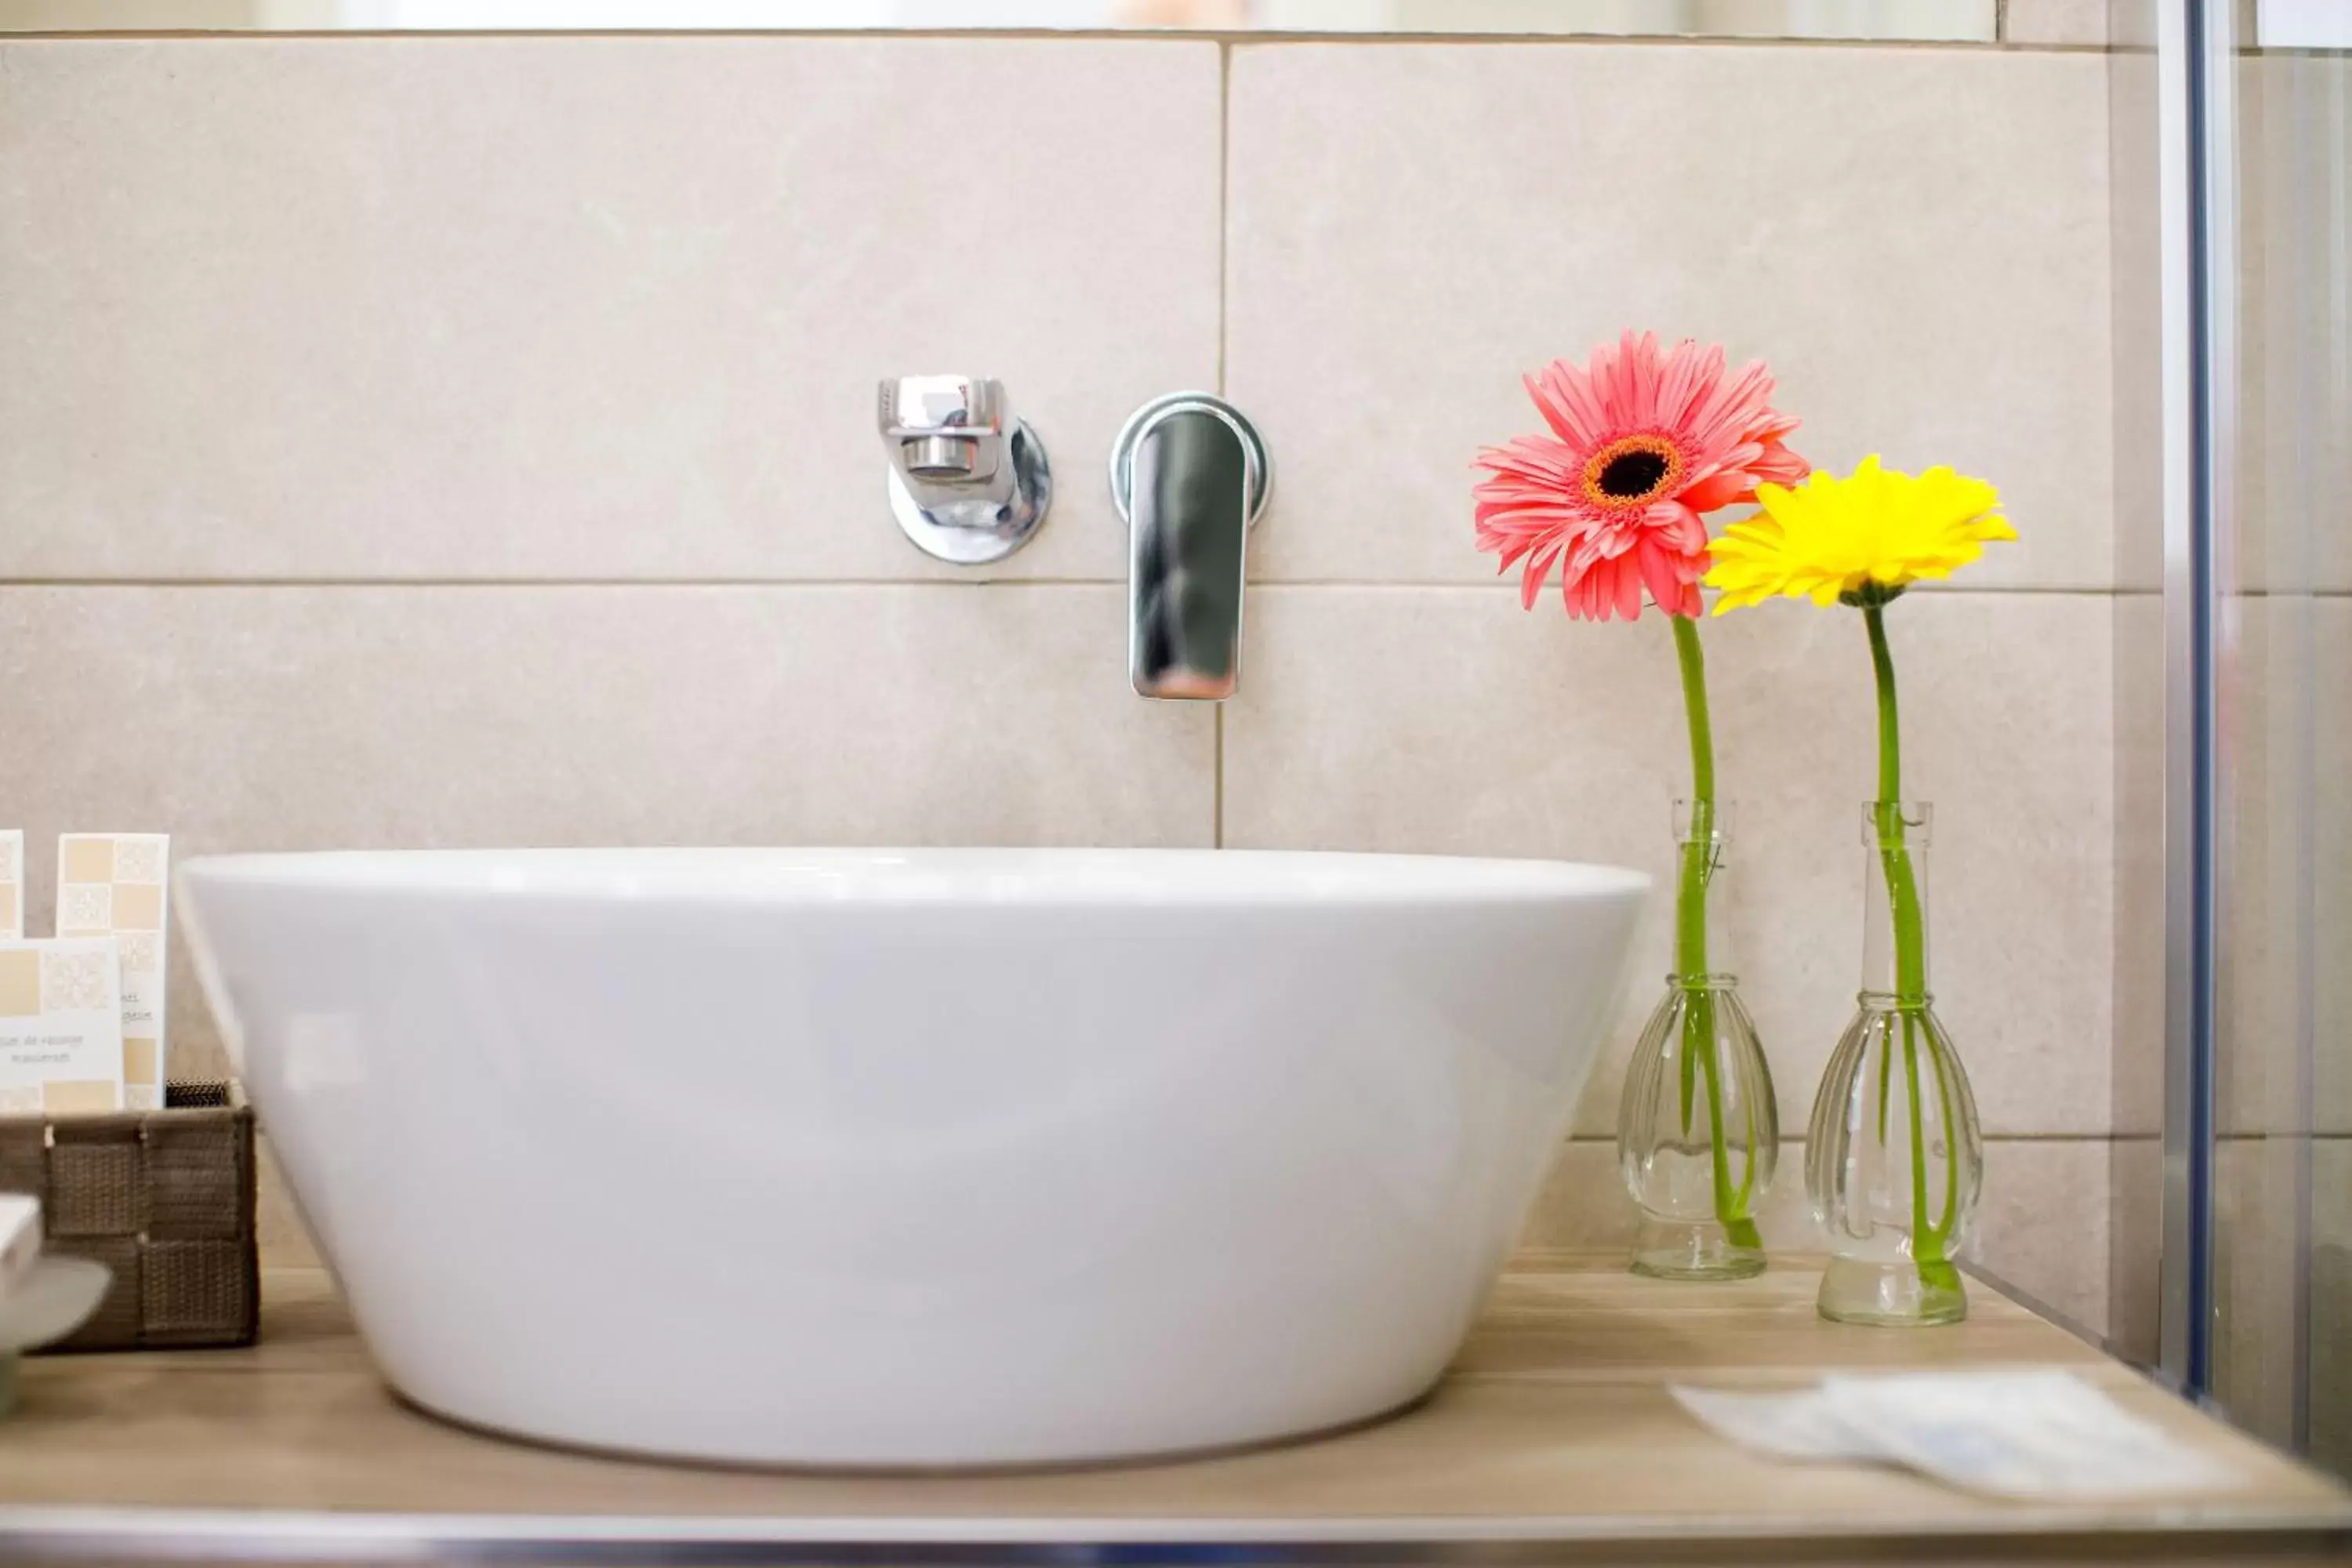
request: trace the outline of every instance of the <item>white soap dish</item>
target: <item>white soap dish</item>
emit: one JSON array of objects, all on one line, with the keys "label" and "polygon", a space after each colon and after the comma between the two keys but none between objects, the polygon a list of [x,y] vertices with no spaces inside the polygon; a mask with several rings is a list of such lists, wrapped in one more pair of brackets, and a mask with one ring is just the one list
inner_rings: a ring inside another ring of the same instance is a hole
[{"label": "white soap dish", "polygon": [[0,1416],[5,1416],[14,1405],[20,1352],[49,1344],[70,1334],[91,1317],[106,1295],[111,1273],[103,1264],[82,1258],[52,1255],[42,1258],[0,1303]]}]

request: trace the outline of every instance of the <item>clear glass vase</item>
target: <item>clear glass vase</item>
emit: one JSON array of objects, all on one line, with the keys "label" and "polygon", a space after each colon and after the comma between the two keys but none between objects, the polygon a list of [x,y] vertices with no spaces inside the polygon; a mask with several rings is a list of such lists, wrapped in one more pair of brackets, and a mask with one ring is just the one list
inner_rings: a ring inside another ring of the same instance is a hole
[{"label": "clear glass vase", "polygon": [[1636,1273],[1675,1279],[1735,1279],[1761,1272],[1767,1259],[1755,1215],[1776,1172],[1779,1145],[1777,1102],[1766,1057],[1728,966],[1717,914],[1727,867],[1728,810],[1710,803],[1675,803],[1676,872],[1675,961],[1629,1063],[1619,1119],[1618,1145],[1622,1174],[1641,1215],[1632,1266]]},{"label": "clear glass vase", "polygon": [[1902,1326],[1958,1322],[1967,1315],[1966,1295],[1956,1262],[1982,1186],[1982,1142],[1974,1098],[1957,1048],[1935,1011],[1927,983],[1927,868],[1932,812],[1926,805],[1869,805],[1864,808],[1866,903],[1864,972],[1856,1012],[1837,1044],[1814,1101],[1805,1153],[1808,1196],[1832,1253],[1818,1298],[1822,1316],[1843,1321]]}]

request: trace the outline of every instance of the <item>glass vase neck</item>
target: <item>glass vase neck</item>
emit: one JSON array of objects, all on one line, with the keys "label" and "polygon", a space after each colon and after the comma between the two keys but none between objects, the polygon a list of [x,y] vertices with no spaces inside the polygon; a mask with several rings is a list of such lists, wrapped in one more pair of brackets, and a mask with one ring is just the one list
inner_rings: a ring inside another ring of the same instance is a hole
[{"label": "glass vase neck", "polygon": [[1864,926],[1860,1001],[1864,1006],[1885,1009],[1924,1009],[1932,1000],[1927,975],[1928,848],[1932,838],[1932,806],[1924,802],[1867,803],[1862,808],[1862,837],[1864,849]]},{"label": "glass vase neck", "polygon": [[1671,822],[1675,847],[1674,885],[1675,891],[1674,966],[1666,977],[1668,984],[1690,990],[1727,990],[1736,986],[1724,914],[1733,808],[1729,802],[1678,800],[1674,804]]},{"label": "glass vase neck", "polygon": [[1684,799],[1673,803],[1670,823],[1675,841],[1679,846],[1698,842],[1710,842],[1718,846],[1727,846],[1735,823],[1737,809],[1736,803],[1729,801],[1695,801]]}]

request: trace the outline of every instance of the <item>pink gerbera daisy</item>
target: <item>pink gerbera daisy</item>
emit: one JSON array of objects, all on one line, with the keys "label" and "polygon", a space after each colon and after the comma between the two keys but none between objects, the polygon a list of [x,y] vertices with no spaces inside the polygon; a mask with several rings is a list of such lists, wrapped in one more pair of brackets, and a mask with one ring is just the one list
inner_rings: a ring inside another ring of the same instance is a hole
[{"label": "pink gerbera daisy", "polygon": [[1811,467],[1782,442],[1800,422],[1769,406],[1775,382],[1760,361],[1727,378],[1724,350],[1685,340],[1662,353],[1654,334],[1628,332],[1616,346],[1601,345],[1583,367],[1555,360],[1525,384],[1553,435],[1520,437],[1481,451],[1476,464],[1491,472],[1475,489],[1477,547],[1499,554],[1501,571],[1524,562],[1523,604],[1530,607],[1556,564],[1560,567],[1567,614],[1577,619],[1639,618],[1644,591],[1666,613],[1696,617],[1703,608],[1698,584],[1709,566],[1708,537],[1699,514],[1753,500],[1759,482],[1793,485]]}]

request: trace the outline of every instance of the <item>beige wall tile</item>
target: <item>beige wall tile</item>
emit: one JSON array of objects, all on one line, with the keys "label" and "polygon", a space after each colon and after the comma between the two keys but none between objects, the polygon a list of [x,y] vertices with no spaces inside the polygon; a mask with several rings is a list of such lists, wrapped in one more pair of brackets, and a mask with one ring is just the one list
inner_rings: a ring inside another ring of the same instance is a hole
[{"label": "beige wall tile", "polygon": [[2304,1138],[2224,1138],[2217,1147],[2215,1171],[2215,1315],[2212,1361],[2215,1399],[2231,1420],[2284,1447],[2294,1439],[2301,1192],[2308,1178],[2311,1141]]},{"label": "beige wall tile", "polygon": [[2107,43],[2109,37],[2109,0],[2006,0],[2001,37],[2011,44],[2098,46]]},{"label": "beige wall tile", "polygon": [[2113,742],[2115,836],[2114,1109],[2112,1130],[2120,1134],[2157,1134],[2162,1128],[2166,1018],[2165,798],[2165,670],[2163,603],[2156,596],[2128,593],[2114,599]]},{"label": "beige wall tile", "polygon": [[[2216,1316],[2213,1362],[2217,1400],[2230,1418],[2282,1446],[2294,1442],[2300,1402],[2314,1457],[2341,1471],[2352,1468],[2352,1315],[2347,1315],[2347,1288],[2352,1288],[2352,1139],[2336,1137],[2223,1138],[2216,1154]],[[2297,1364],[2307,1347],[2308,1365]]]},{"label": "beige wall tile", "polygon": [[[2057,1310],[2095,1334],[2105,1332],[2107,1318],[2108,1143],[2102,1140],[1998,1141],[1987,1145],[1985,1190],[1968,1247],[1968,1257],[1992,1278]],[[1639,1215],[1620,1178],[1613,1142],[1580,1139],[1565,1144],[1529,1215],[1520,1244],[1529,1247],[1630,1247]],[[1804,1190],[1801,1143],[1786,1146],[1777,1177],[1759,1212],[1759,1226],[1772,1252],[1820,1252],[1822,1247]]]},{"label": "beige wall tile", "polygon": [[[1214,721],[1207,705],[1144,703],[1126,685],[1123,594],[1107,586],[821,588],[0,588],[0,637],[12,676],[0,695],[0,793],[35,843],[89,823],[173,832],[175,858],[236,849],[488,845],[895,843],[1204,845],[1213,838]],[[176,943],[172,1025],[175,1071],[216,1058],[199,990]]]},{"label": "beige wall tile", "polygon": [[1004,574],[1122,576],[1126,540],[1105,495],[1103,456],[1121,418],[1149,396],[1216,374],[1220,63],[1213,42],[1005,39],[437,37],[0,43],[0,577],[911,577],[949,575],[903,542],[886,511],[873,388],[881,375],[955,370],[997,375],[1045,437],[1061,481],[1046,529]]},{"label": "beige wall tile", "polygon": [[2155,1365],[2159,1352],[2162,1232],[2162,1146],[2158,1137],[2119,1138],[2110,1145],[2109,1175],[2111,1229],[2108,1250],[2108,1337],[2118,1353],[2140,1364]]},{"label": "beige wall tile", "polygon": [[2144,0],[2111,0],[2108,21],[2110,46],[2118,50],[2126,49],[2152,51],[2158,47],[2162,16],[2161,7],[2146,4]]},{"label": "beige wall tile", "polygon": [[2285,592],[2352,590],[2352,532],[2342,522],[2352,511],[2352,446],[2342,436],[2352,424],[2352,382],[2346,375],[2342,345],[2352,341],[2352,303],[2342,285],[2352,260],[2352,57],[2282,54],[2243,58],[2238,79],[2240,112],[2239,258],[2232,281],[2239,292],[2236,427],[2242,435],[2229,566],[2243,587]]},{"label": "beige wall tile", "polygon": [[[1654,616],[1632,626],[1577,625],[1548,607],[1528,616],[1507,589],[1286,588],[1255,589],[1240,695],[1225,716],[1225,839],[1230,845],[1552,856],[1633,864],[1662,877],[1639,940],[1632,994],[1576,1118],[1582,1133],[1612,1134],[1622,1062],[1667,962],[1670,802],[1687,789],[1684,724],[1668,627]],[[1938,1004],[1969,1065],[1987,1128],[1996,1132],[2105,1134],[2110,1121],[2113,848],[2110,708],[2111,601],[2099,596],[1952,595],[1907,597],[1888,612],[1906,704],[1908,792],[1937,802],[1930,938]],[[1722,787],[1739,805],[1727,922],[1734,959],[1773,1062],[1786,1131],[1801,1133],[1818,1076],[1854,1004],[1862,905],[1861,805],[1875,780],[1871,677],[1859,616],[1775,604],[1706,625]]]},{"label": "beige wall tile", "polygon": [[2218,1089],[2222,1130],[2242,1133],[2352,1132],[2352,976],[2342,958],[2352,947],[2352,833],[2340,786],[2352,773],[2352,718],[2340,696],[2352,664],[2352,600],[2299,594],[2234,598],[2226,611],[2221,752],[2227,828],[2221,847],[2224,883]]},{"label": "beige wall tile", "polygon": [[2345,961],[2352,952],[2352,804],[2344,794],[2344,781],[2352,780],[2352,705],[2343,698],[2352,676],[2352,599],[2319,599],[2314,617],[2317,692],[2310,719],[2316,782],[2311,847],[2314,862],[2312,912],[2314,950],[2321,955],[2314,985],[2313,1109],[2315,1131],[2352,1134],[2352,964]]},{"label": "beige wall tile", "polygon": [[2313,1145],[2313,1205],[2310,1300],[2314,1317],[2311,1338],[2310,1435],[2313,1458],[2339,1475],[2352,1476],[2352,1139],[2317,1139]]},{"label": "beige wall tile", "polygon": [[1478,580],[1494,569],[1472,549],[1469,465],[1477,447],[1538,426],[1518,377],[1552,355],[1580,355],[1628,324],[1727,342],[1734,356],[1771,360],[1812,459],[1841,468],[1874,448],[1901,467],[1948,461],[1999,482],[2025,541],[1971,570],[1972,584],[2106,586],[2114,574],[2105,74],[2100,57],[2015,51],[1861,48],[1288,45],[1237,47],[1232,63],[1226,391],[1264,426],[1284,476],[1256,548],[1261,576],[1316,580]]},{"label": "beige wall tile", "polygon": [[2308,597],[2231,599],[2224,614],[2220,765],[2227,794],[2219,853],[2221,873],[2216,1086],[2219,1124],[2228,1133],[2290,1133],[2306,1130],[2302,1068],[2315,975],[2306,913],[2312,860],[2303,838],[2315,782],[2304,758],[2311,696],[2313,603]]},{"label": "beige wall tile", "polygon": [[2113,1219],[2111,1144],[2104,1140],[1995,1141],[1987,1144],[1984,1187],[1967,1254],[1984,1273],[2063,1316],[2097,1338],[2110,1332],[2110,1237]]},{"label": "beige wall tile", "polygon": [[2161,158],[2164,148],[2157,58],[2151,46],[2120,48],[2106,58],[2110,161],[2113,433],[2116,466],[2114,505],[2116,538],[2115,583],[2117,587],[2151,592],[2161,590],[2163,568],[2163,273]]}]

